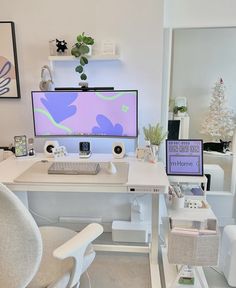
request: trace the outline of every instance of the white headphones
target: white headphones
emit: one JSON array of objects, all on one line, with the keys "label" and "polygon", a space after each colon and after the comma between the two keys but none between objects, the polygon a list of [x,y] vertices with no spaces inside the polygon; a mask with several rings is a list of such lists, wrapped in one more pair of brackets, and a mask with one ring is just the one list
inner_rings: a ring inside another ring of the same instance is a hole
[{"label": "white headphones", "polygon": [[[39,84],[39,87],[41,91],[50,91],[54,90],[54,83],[52,78],[52,74],[50,69],[49,66],[45,65],[44,65],[41,70],[41,80]],[[47,73],[49,77],[49,79],[46,79],[45,74],[47,70]]]}]

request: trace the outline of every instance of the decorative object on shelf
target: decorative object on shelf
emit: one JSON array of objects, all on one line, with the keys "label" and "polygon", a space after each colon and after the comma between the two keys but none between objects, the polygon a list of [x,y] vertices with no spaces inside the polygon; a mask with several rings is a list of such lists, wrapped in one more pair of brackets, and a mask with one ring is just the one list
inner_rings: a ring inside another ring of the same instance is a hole
[{"label": "decorative object on shelf", "polygon": [[159,146],[163,141],[165,138],[167,134],[168,133],[163,131],[163,127],[158,123],[157,124],[153,126],[150,124],[149,123],[148,127],[143,127],[143,131],[144,133],[145,139],[147,142],[147,146],[151,147],[150,148],[151,153],[153,157],[153,161],[156,161],[157,159]]},{"label": "decorative object on shelf", "polygon": [[85,35],[85,32],[83,32],[83,33],[77,36],[77,43],[75,43],[71,50],[71,54],[76,57],[79,58],[80,64],[74,70],[80,74],[80,79],[82,80],[86,80],[87,78],[87,76],[84,71],[84,66],[88,64],[88,58],[86,57],[89,53],[91,49],[90,47],[94,44],[94,39],[91,37]]},{"label": "decorative object on shelf", "polygon": [[64,40],[60,40],[56,39],[56,43],[57,51],[58,53],[64,55],[66,50],[68,49],[67,46],[67,42]]},{"label": "decorative object on shelf", "polygon": [[174,114],[175,114],[179,116],[186,116],[187,108],[187,106],[175,106],[174,109]]},{"label": "decorative object on shelf", "polygon": [[0,40],[1,44],[0,59],[0,98],[20,98],[20,88],[18,72],[17,55],[16,46],[15,33],[14,22],[7,21],[5,22],[0,22]]},{"label": "decorative object on shelf", "polygon": [[114,55],[116,54],[116,50],[115,43],[112,41],[103,41],[102,43],[101,54],[104,55]]},{"label": "decorative object on shelf", "polygon": [[218,142],[221,138],[224,142],[230,140],[233,135],[234,130],[236,125],[234,118],[235,116],[233,111],[227,108],[227,103],[225,93],[225,86],[222,78],[217,80],[213,89],[213,93],[212,95],[208,113],[203,121],[201,126],[202,128],[200,132],[203,134],[211,136],[213,141]]}]

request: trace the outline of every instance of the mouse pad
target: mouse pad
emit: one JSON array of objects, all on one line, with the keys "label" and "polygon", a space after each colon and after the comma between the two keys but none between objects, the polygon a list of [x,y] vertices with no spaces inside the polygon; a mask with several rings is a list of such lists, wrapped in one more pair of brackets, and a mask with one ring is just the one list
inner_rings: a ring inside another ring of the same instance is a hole
[{"label": "mouse pad", "polygon": [[109,162],[99,162],[100,166],[100,172],[96,175],[72,175],[52,174],[48,174],[48,169],[52,163],[51,161],[46,162],[44,161],[40,161],[35,163],[29,168],[14,180],[14,182],[43,183],[78,183],[101,184],[118,184],[127,183],[128,179],[129,163],[125,162],[113,162],[117,170],[115,174],[109,173]]}]

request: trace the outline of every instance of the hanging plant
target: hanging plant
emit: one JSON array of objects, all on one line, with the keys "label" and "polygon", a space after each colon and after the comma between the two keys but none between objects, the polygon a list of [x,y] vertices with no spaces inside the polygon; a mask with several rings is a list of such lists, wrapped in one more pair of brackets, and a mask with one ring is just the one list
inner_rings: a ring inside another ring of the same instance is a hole
[{"label": "hanging plant", "polygon": [[89,51],[90,53],[90,48],[94,43],[94,39],[91,37],[85,35],[85,32],[83,32],[83,33],[77,36],[77,41],[73,46],[71,50],[71,54],[77,58],[79,58],[79,60],[80,64],[74,70],[80,74],[80,79],[82,80],[86,80],[87,78],[87,76],[84,69],[84,66],[88,64],[88,58],[87,58]]}]

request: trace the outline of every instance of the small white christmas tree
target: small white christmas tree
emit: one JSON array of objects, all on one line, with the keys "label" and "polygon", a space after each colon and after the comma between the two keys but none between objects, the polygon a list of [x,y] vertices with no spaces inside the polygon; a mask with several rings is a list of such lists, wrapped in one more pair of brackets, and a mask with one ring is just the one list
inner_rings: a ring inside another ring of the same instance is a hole
[{"label": "small white christmas tree", "polygon": [[232,137],[235,126],[234,114],[233,111],[228,109],[226,105],[225,86],[222,78],[220,78],[215,84],[208,112],[202,124],[201,133],[211,136],[214,141],[219,141],[220,139],[224,141],[228,140]]}]

